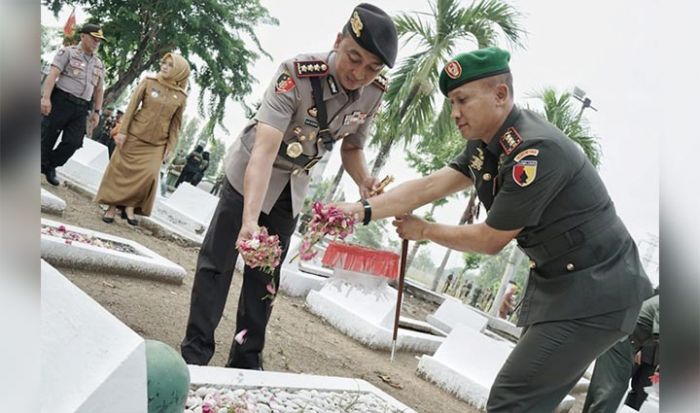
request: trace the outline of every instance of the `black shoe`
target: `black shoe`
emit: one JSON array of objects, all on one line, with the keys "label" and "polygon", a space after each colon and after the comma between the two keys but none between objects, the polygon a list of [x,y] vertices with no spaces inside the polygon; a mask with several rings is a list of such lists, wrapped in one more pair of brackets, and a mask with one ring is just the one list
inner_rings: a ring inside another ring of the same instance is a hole
[{"label": "black shoe", "polygon": [[106,217],[107,211],[105,211],[104,215],[103,213],[102,221],[106,223],[110,224],[114,222],[114,216],[108,217],[107,215]]},{"label": "black shoe", "polygon": [[121,211],[121,218],[127,220],[128,224],[132,225],[133,226],[137,226],[139,221],[136,219],[130,219],[127,214],[124,208]]},{"label": "black shoe", "polygon": [[57,178],[55,168],[52,167],[47,169],[44,173],[46,177],[47,182],[55,186],[59,186],[61,181]]}]

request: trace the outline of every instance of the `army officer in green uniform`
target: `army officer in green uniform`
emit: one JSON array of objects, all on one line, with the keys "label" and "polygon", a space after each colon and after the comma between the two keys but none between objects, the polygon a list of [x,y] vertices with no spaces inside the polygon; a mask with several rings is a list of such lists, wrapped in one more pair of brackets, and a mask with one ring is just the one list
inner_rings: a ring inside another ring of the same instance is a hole
[{"label": "army officer in green uniform", "polygon": [[[441,72],[439,82],[441,91],[449,99],[455,124],[468,143],[464,151],[446,167],[426,177],[404,183],[387,193],[356,203],[340,205],[346,210],[356,213],[365,220],[394,216],[398,234],[405,239],[416,240],[427,239],[453,249],[495,255],[514,238],[531,261],[531,269],[517,323],[524,328],[521,338],[502,368],[492,386],[487,405],[488,412],[552,412],[594,359],[624,336],[632,332],[642,302],[651,295],[652,289],[640,263],[636,246],[619,217],[600,177],[579,147],[559,130],[537,114],[514,105],[509,52],[496,48],[486,48],[456,56]],[[407,213],[423,205],[473,186],[489,213],[484,223],[456,226],[428,222]]]},{"label": "army officer in green uniform", "polygon": [[[387,66],[392,67],[396,58],[398,43],[396,30],[390,17],[380,9],[370,4],[360,4],[353,10],[349,20],[337,37],[332,52],[300,54],[282,63],[267,90],[257,113],[232,146],[226,160],[226,174],[219,202],[199,254],[191,298],[190,314],[180,351],[188,364],[207,365],[215,351],[214,332],[222,316],[237,256],[235,245],[237,239],[247,238],[261,226],[267,227],[270,233],[279,235],[285,256],[309,183],[309,172],[324,154],[339,145],[344,167],[359,187],[361,196],[366,197],[379,181],[368,172],[363,149],[371,122],[380,106],[387,84],[386,79],[379,73]],[[261,370],[265,331],[279,279],[279,268],[275,269],[274,277],[246,266],[237,310],[236,331],[227,366]]]}]

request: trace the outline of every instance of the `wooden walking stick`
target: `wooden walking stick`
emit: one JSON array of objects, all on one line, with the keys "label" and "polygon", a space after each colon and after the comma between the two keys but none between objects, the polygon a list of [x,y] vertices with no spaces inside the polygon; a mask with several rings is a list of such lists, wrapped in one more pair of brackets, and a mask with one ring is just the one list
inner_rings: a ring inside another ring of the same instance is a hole
[{"label": "wooden walking stick", "polygon": [[401,255],[398,283],[398,290],[394,324],[390,361],[393,363],[398,333],[400,314],[404,284],[404,280],[406,271],[406,264],[409,240],[402,240]]}]

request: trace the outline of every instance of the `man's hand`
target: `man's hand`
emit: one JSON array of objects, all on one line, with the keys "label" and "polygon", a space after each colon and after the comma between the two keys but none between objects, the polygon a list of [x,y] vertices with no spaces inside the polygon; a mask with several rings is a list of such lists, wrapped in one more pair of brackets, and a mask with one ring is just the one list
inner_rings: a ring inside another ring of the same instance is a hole
[{"label": "man's hand", "polygon": [[90,129],[91,131],[98,125],[99,121],[99,116],[96,112],[92,112],[89,118],[89,122],[91,126]]},{"label": "man's hand", "polygon": [[242,226],[237,238],[236,245],[240,241],[246,240],[251,238],[253,234],[259,230],[259,227],[256,222],[243,222]]},{"label": "man's hand", "polygon": [[47,116],[51,113],[52,105],[50,99],[51,98],[43,97],[41,99],[41,111],[42,115]]},{"label": "man's hand", "polygon": [[168,146],[167,145],[164,147],[163,158],[163,163],[165,163],[169,157],[170,153]]},{"label": "man's hand", "polygon": [[400,238],[407,240],[421,240],[425,239],[425,230],[431,223],[414,215],[407,214],[400,217],[396,217],[392,224],[396,227],[396,231]]},{"label": "man's hand", "polygon": [[361,221],[364,217],[364,208],[362,204],[358,202],[353,203],[345,202],[334,204],[330,204],[337,208],[346,213],[354,215],[356,221]]},{"label": "man's hand", "polygon": [[640,365],[641,363],[641,351],[639,351],[635,354],[634,358],[634,362],[636,365]]},{"label": "man's hand", "polygon": [[380,182],[378,178],[370,176],[363,180],[363,182],[358,186],[361,198],[366,199],[372,197],[372,191],[377,189]]},{"label": "man's hand", "polygon": [[121,149],[126,140],[126,135],[122,133],[119,133],[114,136],[114,140],[117,146]]}]

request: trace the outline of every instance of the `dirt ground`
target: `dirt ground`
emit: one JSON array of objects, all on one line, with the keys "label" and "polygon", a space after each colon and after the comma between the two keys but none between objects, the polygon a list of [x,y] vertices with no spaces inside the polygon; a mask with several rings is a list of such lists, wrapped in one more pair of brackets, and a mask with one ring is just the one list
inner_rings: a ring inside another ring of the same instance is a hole
[{"label": "dirt ground", "polygon": [[[419,354],[399,352],[391,364],[388,352],[369,349],[341,333],[305,308],[305,300],[281,295],[277,299],[268,328],[264,359],[266,371],[275,371],[358,378],[366,380],[417,411],[426,413],[477,412],[474,408],[416,375]],[[100,208],[89,199],[64,186],[56,187],[49,185],[42,179],[43,187],[66,201],[67,206],[62,217],[42,213],[42,217],[112,234],[136,241],[184,267],[188,275],[181,286],[131,277],[60,267],[61,272],[89,295],[144,338],[163,341],[179,351],[179,344],[183,337],[188,314],[189,302],[198,249],[156,237],[148,229],[130,226],[118,217],[113,224],[102,223]],[[210,365],[221,366],[225,364],[234,333],[236,309],[242,276],[234,276],[225,312],[216,333],[217,349]],[[436,309],[436,305],[419,300],[407,294],[403,306],[403,315],[422,320]],[[379,376],[389,377],[392,384],[398,383],[401,388],[396,388],[383,381]],[[580,411],[580,395],[572,412]]]}]

